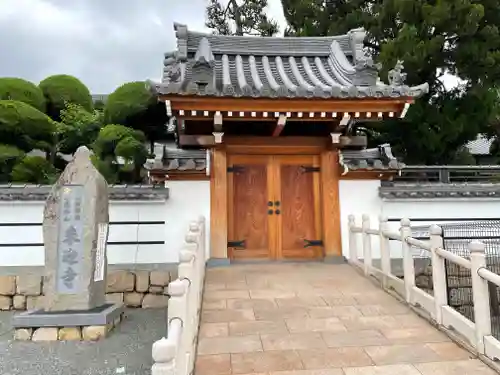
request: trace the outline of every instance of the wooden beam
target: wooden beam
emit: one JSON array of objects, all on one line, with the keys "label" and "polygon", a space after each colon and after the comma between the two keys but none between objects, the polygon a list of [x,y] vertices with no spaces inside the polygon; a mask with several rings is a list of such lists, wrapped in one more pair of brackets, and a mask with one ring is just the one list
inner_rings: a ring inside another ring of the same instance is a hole
[{"label": "wooden beam", "polygon": [[182,146],[193,146],[214,147],[216,144],[214,135],[191,135],[179,134],[179,145]]},{"label": "wooden beam", "polygon": [[280,135],[286,124],[287,117],[283,115],[280,115],[278,119],[277,123],[272,135],[274,137],[276,137]]},{"label": "wooden beam", "polygon": [[228,218],[227,205],[228,201],[227,192],[227,164],[226,151],[223,149],[215,149],[211,151],[212,153],[212,165],[210,194],[211,198],[210,219],[210,257],[213,259],[227,259]]},{"label": "wooden beam", "polygon": [[216,111],[215,115],[214,116],[214,132],[222,132],[223,117],[220,111]]},{"label": "wooden beam", "polygon": [[339,192],[339,174],[338,150],[332,150],[321,153],[321,183],[322,191],[323,223],[323,240],[326,257],[342,256],[341,226]]},{"label": "wooden beam", "polygon": [[311,112],[325,112],[330,113],[335,112],[339,113],[348,112],[372,112],[376,118],[378,112],[387,112],[391,111],[398,115],[403,109],[406,103],[413,103],[415,99],[411,98],[353,99],[322,99],[318,98],[312,99],[277,99],[249,98],[234,98],[187,96],[161,95],[159,100],[171,100],[172,106],[172,110],[183,110],[187,116],[190,111],[234,111],[234,113],[245,112],[261,112],[266,111],[270,113],[278,112],[285,113],[290,111],[290,108],[294,108],[294,111]]}]

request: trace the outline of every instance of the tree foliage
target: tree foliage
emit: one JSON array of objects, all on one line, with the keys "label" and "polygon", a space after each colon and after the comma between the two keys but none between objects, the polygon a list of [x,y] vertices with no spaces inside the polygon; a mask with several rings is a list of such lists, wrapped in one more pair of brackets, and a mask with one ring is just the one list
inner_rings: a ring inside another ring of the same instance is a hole
[{"label": "tree foliage", "polygon": [[62,110],[60,114],[61,122],[57,124],[58,141],[57,150],[64,154],[73,154],[81,145],[90,146],[96,139],[102,124],[102,113],[98,111],[89,112],[81,106],[77,104],[68,103],[65,109]]},{"label": "tree foliage", "polygon": [[104,110],[104,123],[109,124],[118,124],[138,130],[142,131],[152,143],[156,140],[160,139],[164,136],[167,119],[165,106],[161,103],[159,103],[157,99],[147,87],[145,82],[131,82],[123,85],[116,89],[107,99]]},{"label": "tree foliage", "polygon": [[223,5],[219,0],[210,0],[206,10],[207,16],[206,26],[211,29],[216,33],[222,35],[245,35],[272,36],[279,32],[279,28],[277,22],[267,17],[265,9],[268,5],[268,0],[229,0],[227,5]]},{"label": "tree foliage", "polygon": [[0,139],[2,143],[12,145],[21,150],[28,152],[34,149],[50,150],[55,130],[55,123],[46,115],[28,104],[19,101],[9,100],[0,100]]},{"label": "tree foliage", "polygon": [[110,124],[101,129],[93,145],[95,156],[94,163],[110,184],[119,181],[138,182],[142,180],[141,170],[147,158],[148,152],[145,146],[146,139],[143,132],[120,125],[114,124]]},{"label": "tree foliage", "polygon": [[[416,163],[439,164],[453,163],[458,149],[481,133],[490,131],[489,124],[496,118],[498,102],[496,88],[500,82],[500,36],[498,28],[500,24],[500,4],[495,0],[476,1],[472,0],[450,0],[446,1],[416,0],[348,0],[334,1],[306,0],[282,0],[283,10],[289,26],[287,33],[292,35],[321,36],[343,34],[353,28],[364,27],[369,34],[364,44],[384,66],[381,74],[382,80],[398,59],[404,59],[408,85],[417,85],[426,82],[431,86],[429,94],[418,100],[410,109],[405,119],[386,121],[378,126],[373,141],[391,141],[400,155],[408,162]],[[447,89],[442,82],[445,73],[452,74],[467,82],[458,88]]]},{"label": "tree foliage", "polygon": [[11,176],[11,180],[14,182],[19,182],[39,184],[52,184],[56,181],[58,172],[56,168],[46,159],[40,156],[30,156],[28,155],[17,162],[12,171]]},{"label": "tree foliage", "polygon": [[60,112],[65,108],[67,103],[78,104],[86,110],[91,112],[93,108],[92,98],[88,88],[78,79],[72,76],[66,75],[53,75],[41,81],[39,85],[46,99],[47,105],[47,113],[53,120],[60,121]]},{"label": "tree foliage", "polygon": [[0,144],[0,183],[5,183],[11,181],[11,173],[14,166],[26,155],[23,151],[12,145]]},{"label": "tree foliage", "polygon": [[43,112],[45,111],[45,99],[43,93],[39,87],[29,81],[19,78],[9,77],[0,78],[0,100],[16,100],[27,104]]}]

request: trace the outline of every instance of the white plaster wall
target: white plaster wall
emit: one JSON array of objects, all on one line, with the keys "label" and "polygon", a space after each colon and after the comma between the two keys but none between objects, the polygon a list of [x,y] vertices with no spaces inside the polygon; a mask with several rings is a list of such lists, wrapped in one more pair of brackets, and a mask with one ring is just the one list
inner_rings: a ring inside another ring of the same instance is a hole
[{"label": "white plaster wall", "polygon": [[[123,242],[164,241],[166,244],[142,244],[138,245],[108,244],[107,250],[109,264],[144,264],[173,263],[178,262],[178,255],[191,221],[203,214],[207,220],[207,246],[209,235],[210,199],[210,186],[209,181],[172,181],[168,183],[170,189],[169,200],[145,201],[110,201],[110,222],[141,222],[164,221],[166,224],[116,224],[110,225],[108,242]],[[2,246],[2,244],[43,244],[43,238],[42,229],[44,202],[0,202],[0,267],[9,266],[44,266],[44,246]],[[25,226],[21,225],[11,226],[1,226],[6,223],[31,223],[39,225]]]},{"label": "white plaster wall", "polygon": [[169,198],[166,203],[167,220],[166,235],[168,239],[172,255],[175,255],[174,261],[178,262],[178,255],[184,242],[184,236],[188,228],[190,222],[201,215],[205,216],[206,222],[206,241],[207,257],[209,257],[210,219],[210,181],[168,181],[169,193]]},{"label": "white plaster wall", "polygon": [[[382,202],[378,195],[378,188],[380,185],[380,180],[339,180],[339,193],[341,221],[342,253],[345,257],[349,256],[348,236],[349,232],[348,227],[348,217],[351,213],[356,216],[357,226],[361,226],[361,217],[364,213],[369,215],[373,227],[378,226],[378,220],[382,207]],[[375,257],[379,256],[379,247],[377,242],[373,240],[372,249]],[[358,249],[361,250],[361,236],[358,236]],[[362,257],[362,252],[358,251],[358,258]]]}]

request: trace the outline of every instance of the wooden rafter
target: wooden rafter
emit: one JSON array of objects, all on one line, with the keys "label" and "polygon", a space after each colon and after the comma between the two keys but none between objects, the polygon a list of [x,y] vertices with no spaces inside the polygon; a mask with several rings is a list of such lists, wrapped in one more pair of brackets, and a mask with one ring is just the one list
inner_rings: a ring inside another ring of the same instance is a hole
[{"label": "wooden rafter", "polygon": [[283,115],[280,115],[276,124],[276,126],[273,132],[272,136],[275,137],[279,136],[283,130],[286,124],[287,117]]}]

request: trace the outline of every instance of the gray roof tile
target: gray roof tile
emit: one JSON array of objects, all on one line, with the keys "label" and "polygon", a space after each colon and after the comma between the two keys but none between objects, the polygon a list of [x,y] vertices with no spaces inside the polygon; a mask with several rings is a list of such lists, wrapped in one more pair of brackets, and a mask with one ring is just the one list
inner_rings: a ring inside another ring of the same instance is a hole
[{"label": "gray roof tile", "polygon": [[191,171],[202,172],[206,170],[207,165],[206,154],[206,150],[201,149],[183,149],[177,148],[177,145],[173,143],[155,143],[155,159],[150,161],[145,164],[145,168],[149,170],[162,170],[168,172],[178,171],[181,172],[187,172]]},{"label": "gray roof tile", "polygon": [[398,161],[393,155],[389,144],[384,144],[375,148],[356,150],[345,149],[340,151],[340,156],[339,160],[341,165],[351,171],[358,170],[399,170],[403,168],[404,164]]},{"label": "gray roof tile", "polygon": [[432,183],[428,184],[416,183],[391,183],[393,184],[383,185],[379,188],[379,197],[386,199],[421,199],[444,198],[456,199],[459,198],[500,198],[500,184],[490,183],[472,184],[468,183],[458,184]]},{"label": "gray roof tile", "polygon": [[390,73],[390,84],[386,85],[378,79],[379,65],[363,52],[363,40],[366,32],[361,29],[355,29],[344,35],[329,37],[292,37],[288,38],[233,36],[218,36],[189,31],[185,25],[175,24],[178,50],[165,54],[163,79],[161,83],[151,83],[154,90],[160,94],[201,95],[244,97],[304,97],[340,98],[357,97],[419,97],[428,91],[428,83],[410,88],[403,83],[405,75],[401,70],[403,65],[398,65]]},{"label": "gray roof tile", "polygon": [[[109,198],[112,200],[147,200],[168,199],[169,194],[169,190],[161,186],[145,185],[109,185]],[[7,184],[3,185],[0,185],[0,201],[44,201],[48,196],[52,188],[51,185],[14,184],[13,184]]]}]

